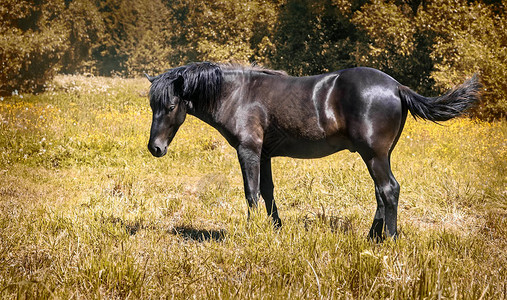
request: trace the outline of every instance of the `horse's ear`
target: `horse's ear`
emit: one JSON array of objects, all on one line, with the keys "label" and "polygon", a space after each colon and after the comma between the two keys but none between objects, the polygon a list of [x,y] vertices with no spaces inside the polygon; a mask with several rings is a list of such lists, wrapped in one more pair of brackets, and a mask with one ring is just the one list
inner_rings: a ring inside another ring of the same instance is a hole
[{"label": "horse's ear", "polygon": [[152,77],[145,73],[144,74],[151,83],[153,83],[153,82],[156,78],[157,77]]},{"label": "horse's ear", "polygon": [[178,75],[178,77],[173,81],[173,85],[174,93],[179,96],[182,97],[184,92],[184,79],[182,75]]}]

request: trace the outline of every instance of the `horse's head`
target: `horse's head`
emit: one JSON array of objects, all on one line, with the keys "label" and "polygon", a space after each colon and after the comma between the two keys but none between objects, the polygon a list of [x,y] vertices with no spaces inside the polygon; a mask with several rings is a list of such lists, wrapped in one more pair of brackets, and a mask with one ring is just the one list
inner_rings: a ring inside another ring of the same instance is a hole
[{"label": "horse's head", "polygon": [[188,110],[191,113],[209,114],[214,109],[221,91],[222,79],[222,72],[220,66],[206,62],[201,63],[196,63],[172,69],[163,74],[156,77],[151,77],[146,75],[148,79],[152,84],[150,90],[150,104],[152,109],[153,115],[150,137],[148,147],[153,156],[160,157],[167,153],[167,147],[172,140],[180,126],[184,121]]},{"label": "horse's head", "polygon": [[149,95],[151,108],[153,113],[148,148],[152,155],[156,157],[163,157],[167,152],[167,148],[181,125],[184,121],[186,116],[188,102],[182,99],[182,85],[183,79],[180,75],[174,74],[171,76],[164,74],[157,77],[151,77],[147,75],[148,80],[152,83]]}]

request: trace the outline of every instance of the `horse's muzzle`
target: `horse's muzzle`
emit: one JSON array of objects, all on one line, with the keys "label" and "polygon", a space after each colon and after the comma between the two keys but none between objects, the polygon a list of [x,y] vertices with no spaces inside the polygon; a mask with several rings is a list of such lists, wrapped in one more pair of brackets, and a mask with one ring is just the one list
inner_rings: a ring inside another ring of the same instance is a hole
[{"label": "horse's muzzle", "polygon": [[151,154],[156,157],[160,157],[164,156],[167,152],[167,146],[155,145],[155,143],[149,143],[148,146],[148,148]]}]

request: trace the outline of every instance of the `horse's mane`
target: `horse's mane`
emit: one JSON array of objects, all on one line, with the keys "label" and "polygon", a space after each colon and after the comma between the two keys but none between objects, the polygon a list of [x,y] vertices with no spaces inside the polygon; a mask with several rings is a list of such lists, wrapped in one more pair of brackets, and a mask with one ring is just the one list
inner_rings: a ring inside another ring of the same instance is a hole
[{"label": "horse's mane", "polygon": [[211,111],[216,107],[221,91],[224,71],[235,71],[244,73],[249,72],[261,73],[266,75],[277,76],[287,76],[286,72],[267,69],[257,66],[246,66],[238,64],[216,64],[208,62],[202,62],[198,63],[193,63],[183,66],[174,68],[152,79],[152,85],[150,89],[150,98],[154,101],[163,105],[169,105],[170,92],[181,95],[183,99],[191,101],[196,111]]},{"label": "horse's mane", "polygon": [[219,65],[207,62],[194,63],[184,66],[174,68],[156,77],[152,81],[152,85],[150,89],[150,100],[164,105],[168,105],[169,98],[170,93],[177,94],[186,100],[190,100],[195,110],[204,110],[209,111],[214,107],[220,94],[223,77],[222,71]]},{"label": "horse's mane", "polygon": [[227,63],[223,64],[220,64],[221,67],[226,70],[231,70],[235,71],[248,72],[260,73],[268,75],[279,76],[288,76],[286,72],[281,70],[271,70],[255,64],[251,65],[245,65],[237,63]]}]

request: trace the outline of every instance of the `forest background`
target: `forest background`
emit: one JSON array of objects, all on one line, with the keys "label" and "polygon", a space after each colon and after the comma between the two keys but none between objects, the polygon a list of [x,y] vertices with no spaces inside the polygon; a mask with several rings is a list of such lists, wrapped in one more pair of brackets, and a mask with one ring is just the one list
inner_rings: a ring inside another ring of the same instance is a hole
[{"label": "forest background", "polygon": [[300,0],[250,0],[246,1],[224,0],[21,0],[2,0],[0,7],[0,30],[1,94],[43,91],[57,73],[134,77],[146,72],[151,75],[163,72],[169,68],[197,61],[256,63],[269,68],[286,70],[290,75],[309,75],[356,66],[367,66],[380,69],[424,95],[436,95],[457,84],[474,73],[478,73],[485,87],[481,104],[472,112],[473,116],[486,120],[505,118],[507,111],[507,19],[505,15],[505,0],[466,1],[462,0],[326,0],[322,1]]}]

